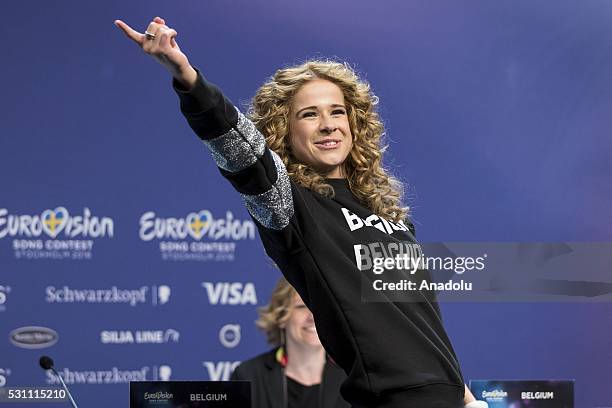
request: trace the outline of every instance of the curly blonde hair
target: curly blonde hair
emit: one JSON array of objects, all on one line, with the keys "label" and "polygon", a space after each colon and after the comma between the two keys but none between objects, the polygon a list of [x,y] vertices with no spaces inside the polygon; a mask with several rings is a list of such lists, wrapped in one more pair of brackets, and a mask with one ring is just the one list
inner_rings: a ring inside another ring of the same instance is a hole
[{"label": "curly blonde hair", "polygon": [[333,197],[334,193],[333,187],[325,182],[325,175],[298,161],[292,153],[289,142],[289,116],[292,99],[301,86],[315,79],[325,79],[337,85],[343,92],[351,131],[353,138],[353,146],[344,166],[350,189],[361,202],[374,213],[387,219],[398,222],[404,220],[408,212],[408,208],[402,206],[401,201],[403,189],[402,183],[392,176],[383,168],[382,157],[387,146],[380,143],[384,132],[384,126],[375,108],[379,100],[371,91],[368,83],[360,79],[356,73],[348,64],[332,61],[310,60],[300,65],[278,70],[257,92],[252,101],[249,110],[249,117],[266,138],[269,148],[279,155],[286,167],[290,178],[299,184],[326,197]]},{"label": "curly blonde hair", "polygon": [[268,304],[258,309],[259,318],[256,322],[257,327],[261,329],[266,335],[268,342],[272,345],[277,346],[281,345],[282,338],[281,334],[282,328],[289,319],[291,315],[293,298],[298,294],[291,284],[282,276],[277,283],[272,293],[270,301]]}]

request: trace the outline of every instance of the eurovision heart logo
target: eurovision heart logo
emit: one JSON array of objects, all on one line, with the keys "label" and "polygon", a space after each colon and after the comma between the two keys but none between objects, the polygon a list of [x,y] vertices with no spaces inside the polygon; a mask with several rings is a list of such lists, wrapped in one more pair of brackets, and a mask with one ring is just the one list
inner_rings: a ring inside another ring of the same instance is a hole
[{"label": "eurovision heart logo", "polygon": [[186,218],[188,230],[189,234],[194,238],[199,240],[203,236],[204,236],[210,227],[213,219],[211,212],[207,210],[203,210],[198,213],[190,213]]},{"label": "eurovision heart logo", "polygon": [[52,211],[48,209],[42,212],[41,216],[42,220],[42,227],[45,232],[50,236],[54,238],[63,230],[67,223],[68,219],[68,211],[63,207],[58,207]]}]

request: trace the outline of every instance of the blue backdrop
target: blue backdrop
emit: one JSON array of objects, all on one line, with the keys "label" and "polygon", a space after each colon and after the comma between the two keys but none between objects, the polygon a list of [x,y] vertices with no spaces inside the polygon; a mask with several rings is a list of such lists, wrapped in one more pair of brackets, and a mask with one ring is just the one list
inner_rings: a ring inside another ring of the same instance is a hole
[{"label": "blue backdrop", "polygon": [[[156,14],[179,32],[178,42],[191,60],[241,107],[276,68],[314,57],[330,57],[348,61],[370,81],[379,100],[391,147],[386,162],[406,184],[419,238],[424,241],[612,241],[612,163],[612,2],[600,0],[498,1],[345,1],[161,1],[45,2],[28,0],[3,4],[0,118],[0,386],[41,385],[52,382],[36,364],[40,354],[52,354],[83,407],[126,406],[129,379],[225,379],[236,362],[267,349],[264,338],[254,327],[257,306],[265,303],[279,274],[267,259],[238,196],[224,180],[181,116],[167,73],[121,34],[112,21],[118,17],[142,31]],[[467,378],[575,379],[577,407],[612,406],[611,304],[607,303],[535,304],[453,304],[442,304],[445,321]],[[204,226],[185,226],[198,217]]]}]

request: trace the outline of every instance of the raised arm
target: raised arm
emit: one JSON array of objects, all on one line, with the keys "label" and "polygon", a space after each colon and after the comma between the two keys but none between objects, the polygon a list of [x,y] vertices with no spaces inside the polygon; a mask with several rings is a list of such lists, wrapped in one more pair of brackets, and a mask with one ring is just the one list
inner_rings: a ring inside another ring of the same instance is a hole
[{"label": "raised arm", "polygon": [[129,38],[170,72],[174,79],[174,88],[181,100],[181,110],[193,130],[207,146],[221,172],[242,196],[251,215],[264,227],[269,229],[280,230],[287,226],[294,210],[289,179],[284,165],[278,155],[267,148],[264,137],[250,120],[239,111],[222,93],[220,89],[205,79],[198,70],[192,67],[186,56],[180,49],[176,41],[177,32],[167,26],[162,18],[156,17],[149,25],[144,34],[133,29],[121,20],[116,20],[115,24]]}]

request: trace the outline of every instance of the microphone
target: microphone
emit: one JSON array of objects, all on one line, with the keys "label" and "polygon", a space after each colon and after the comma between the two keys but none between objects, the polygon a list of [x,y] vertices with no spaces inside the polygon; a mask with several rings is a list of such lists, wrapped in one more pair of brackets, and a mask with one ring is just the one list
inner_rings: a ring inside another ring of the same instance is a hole
[{"label": "microphone", "polygon": [[53,360],[48,356],[41,356],[39,360],[40,366],[45,370],[51,370],[59,379],[68,396],[71,403],[74,408],[78,408],[70,392],[63,379],[55,369]]}]

